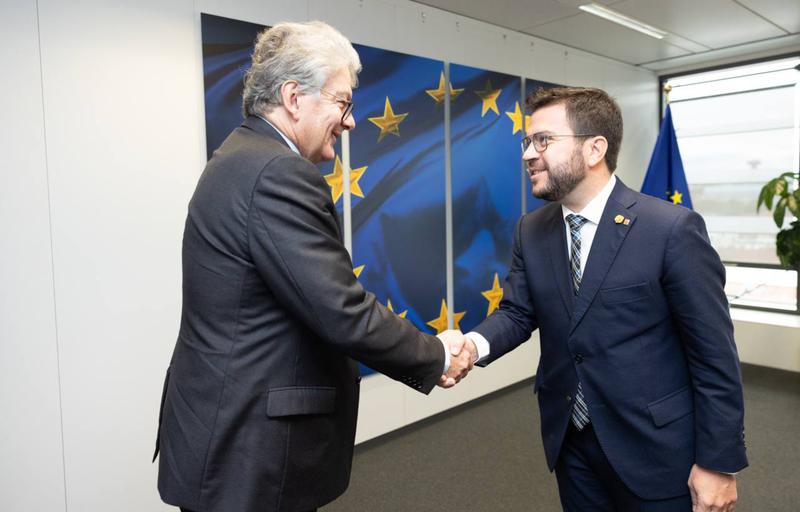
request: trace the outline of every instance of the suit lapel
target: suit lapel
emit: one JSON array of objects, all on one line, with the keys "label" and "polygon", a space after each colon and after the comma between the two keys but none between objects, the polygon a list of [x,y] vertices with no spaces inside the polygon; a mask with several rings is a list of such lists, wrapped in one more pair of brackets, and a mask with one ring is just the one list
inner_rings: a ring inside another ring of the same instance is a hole
[{"label": "suit lapel", "polygon": [[592,244],[585,270],[582,277],[580,289],[576,300],[570,330],[570,334],[576,328],[587,311],[604,280],[616,256],[636,218],[636,214],[628,209],[637,201],[630,191],[618,178],[617,182],[605,207]]},{"label": "suit lapel", "polygon": [[573,308],[573,302],[574,296],[568,264],[567,252],[566,229],[563,218],[561,206],[552,209],[554,213],[549,221],[549,225],[547,231],[547,241],[551,263],[551,267],[554,271],[554,277],[557,282],[557,286],[567,311],[571,313]]}]

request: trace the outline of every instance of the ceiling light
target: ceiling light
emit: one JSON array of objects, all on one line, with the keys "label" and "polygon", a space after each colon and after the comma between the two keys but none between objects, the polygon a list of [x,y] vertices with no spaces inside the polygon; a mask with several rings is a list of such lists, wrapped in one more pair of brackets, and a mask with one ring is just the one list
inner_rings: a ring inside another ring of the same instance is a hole
[{"label": "ceiling light", "polygon": [[579,9],[589,13],[640,32],[657,39],[663,39],[668,33],[612,10],[604,6],[593,3],[590,4],[580,5]]}]

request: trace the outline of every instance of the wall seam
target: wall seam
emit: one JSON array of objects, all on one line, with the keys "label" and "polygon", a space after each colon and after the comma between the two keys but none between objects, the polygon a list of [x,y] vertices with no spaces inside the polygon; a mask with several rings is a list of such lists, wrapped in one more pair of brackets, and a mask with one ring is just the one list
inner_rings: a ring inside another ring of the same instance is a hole
[{"label": "wall seam", "polygon": [[67,485],[63,405],[61,375],[60,352],[57,301],[55,278],[56,274],[55,267],[53,218],[49,164],[49,154],[46,121],[44,87],[44,75],[41,36],[40,11],[39,0],[36,0],[36,19],[37,41],[39,53],[39,57],[42,115],[42,125],[46,182],[47,186],[48,221],[50,239],[50,257],[53,293],[53,309],[57,370],[58,392],[59,416],[61,440],[62,469],[64,492],[64,511],[68,511]]}]

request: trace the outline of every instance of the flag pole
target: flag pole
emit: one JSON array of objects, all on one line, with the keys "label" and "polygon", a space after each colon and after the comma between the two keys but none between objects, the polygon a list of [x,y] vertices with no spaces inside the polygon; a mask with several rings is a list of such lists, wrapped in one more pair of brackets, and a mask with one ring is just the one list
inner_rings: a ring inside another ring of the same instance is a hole
[{"label": "flag pole", "polygon": [[662,111],[662,118],[663,116],[665,111],[669,104],[669,95],[672,89],[671,85],[667,83],[664,83],[663,87],[664,99],[665,102]]}]

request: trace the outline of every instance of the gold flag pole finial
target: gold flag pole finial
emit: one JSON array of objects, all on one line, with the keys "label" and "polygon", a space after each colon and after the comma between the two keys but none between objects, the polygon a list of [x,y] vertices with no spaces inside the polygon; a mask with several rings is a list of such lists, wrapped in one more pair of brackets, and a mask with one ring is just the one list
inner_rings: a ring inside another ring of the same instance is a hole
[{"label": "gold flag pole finial", "polygon": [[669,104],[669,95],[673,87],[669,84],[664,84],[663,89],[664,94],[665,96],[665,100],[666,104]]}]

